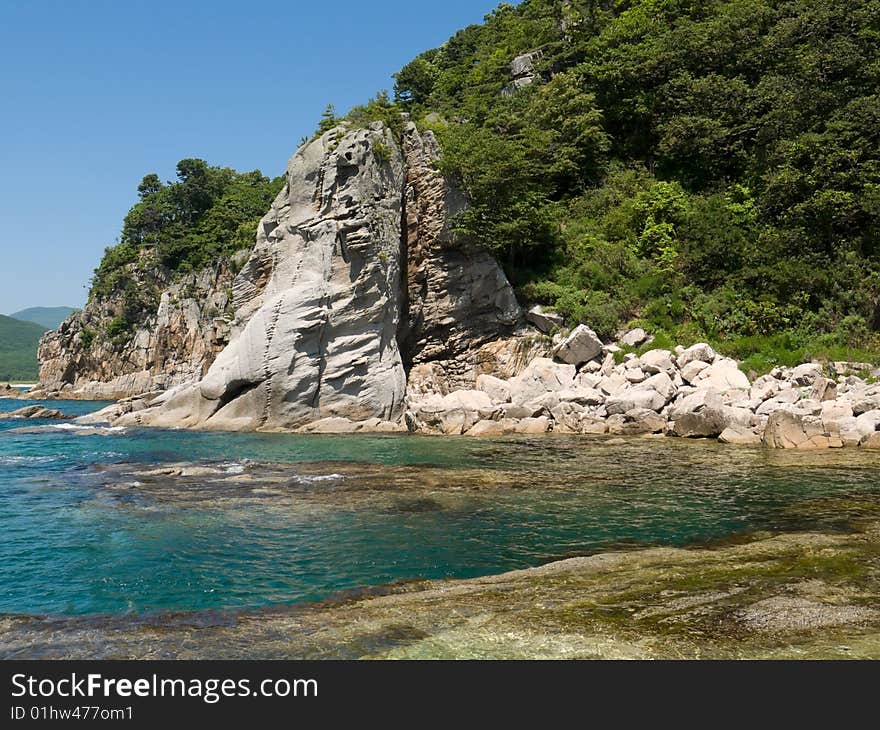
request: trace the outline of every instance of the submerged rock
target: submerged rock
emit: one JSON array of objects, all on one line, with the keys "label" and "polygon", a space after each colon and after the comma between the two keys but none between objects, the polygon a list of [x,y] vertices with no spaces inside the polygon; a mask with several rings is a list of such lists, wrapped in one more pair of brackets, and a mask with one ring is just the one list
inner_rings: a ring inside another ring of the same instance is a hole
[{"label": "submerged rock", "polygon": [[58,410],[44,408],[38,405],[30,405],[11,412],[0,412],[0,420],[17,419],[42,420],[60,420],[70,418]]},{"label": "submerged rock", "polygon": [[[427,581],[375,588],[336,602],[244,612],[175,615],[49,618],[5,616],[0,634],[0,656],[5,658],[76,659],[142,658],[213,659],[780,659],[880,659],[880,602],[877,542],[880,526],[874,523],[855,533],[773,535],[716,547],[654,548],[571,558],[538,567],[468,580]],[[401,501],[399,510],[434,511],[444,508],[434,498]]]}]

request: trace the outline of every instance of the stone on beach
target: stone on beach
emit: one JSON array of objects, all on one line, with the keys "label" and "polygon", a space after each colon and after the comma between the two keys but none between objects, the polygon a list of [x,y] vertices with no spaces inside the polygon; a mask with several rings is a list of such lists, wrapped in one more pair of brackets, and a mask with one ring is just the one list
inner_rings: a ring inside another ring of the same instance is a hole
[{"label": "stone on beach", "polygon": [[604,350],[603,343],[591,329],[585,325],[578,325],[557,347],[554,351],[554,356],[565,363],[577,366],[597,358]]}]

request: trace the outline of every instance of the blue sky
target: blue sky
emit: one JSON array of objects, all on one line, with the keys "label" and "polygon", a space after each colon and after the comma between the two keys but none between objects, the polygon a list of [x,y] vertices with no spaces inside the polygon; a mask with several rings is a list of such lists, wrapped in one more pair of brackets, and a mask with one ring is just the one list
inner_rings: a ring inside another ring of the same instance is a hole
[{"label": "blue sky", "polygon": [[381,0],[335,0],[328,2],[213,0],[0,0],[0,314],[32,306],[83,305],[88,281],[105,247],[115,242],[124,215],[135,200],[137,183],[149,171],[171,179],[178,159],[196,157],[243,171],[258,168],[267,174],[280,175],[302,136],[311,133],[327,102],[344,111],[394,83],[390,76],[419,52],[440,44],[459,28],[479,21],[498,3],[492,0]]}]

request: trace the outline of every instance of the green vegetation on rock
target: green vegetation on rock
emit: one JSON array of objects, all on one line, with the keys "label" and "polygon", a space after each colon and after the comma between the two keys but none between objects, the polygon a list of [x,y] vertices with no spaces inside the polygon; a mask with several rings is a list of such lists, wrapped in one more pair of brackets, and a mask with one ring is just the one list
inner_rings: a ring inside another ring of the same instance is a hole
[{"label": "green vegetation on rock", "polygon": [[[584,322],[608,338],[624,323],[642,324],[679,342],[705,338],[761,367],[811,356],[878,356],[880,320],[880,1],[829,3],[818,0],[526,0],[515,7],[503,3],[483,23],[463,29],[441,47],[422,54],[396,74],[395,102],[421,125],[437,132],[444,150],[443,171],[463,185],[473,204],[456,222],[459,232],[494,250],[525,301],[553,305],[573,323]],[[525,53],[532,54],[519,69],[532,83],[514,88],[511,62]]]},{"label": "green vegetation on rock", "polygon": [[37,346],[46,328],[38,324],[0,315],[0,382],[16,381],[35,382],[38,374],[37,355]]},{"label": "green vegetation on rock", "polygon": [[[93,279],[89,299],[104,299],[112,293],[124,292],[131,283],[132,267],[162,266],[174,273],[188,273],[199,269],[218,259],[253,245],[258,223],[283,185],[283,178],[269,179],[258,171],[238,173],[229,168],[209,166],[204,160],[186,159],[177,164],[178,181],[162,183],[156,174],[146,175],[138,188],[140,200],[127,214],[119,243],[108,249]],[[130,294],[135,299],[143,293],[135,291]]]}]

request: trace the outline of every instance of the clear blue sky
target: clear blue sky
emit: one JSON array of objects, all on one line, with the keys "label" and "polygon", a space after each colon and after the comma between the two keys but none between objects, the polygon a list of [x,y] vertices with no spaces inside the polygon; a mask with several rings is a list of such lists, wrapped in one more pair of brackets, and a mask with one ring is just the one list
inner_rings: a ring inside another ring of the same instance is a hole
[{"label": "clear blue sky", "polygon": [[311,133],[327,102],[342,112],[394,83],[390,76],[419,52],[439,45],[460,27],[480,21],[498,3],[493,0],[331,0],[261,0],[0,0],[0,314],[32,306],[83,305],[87,283],[105,247],[116,241],[124,214],[136,199],[136,185],[148,171],[170,180],[179,158],[198,157],[243,171],[258,168],[267,174],[280,175],[302,136]]}]

